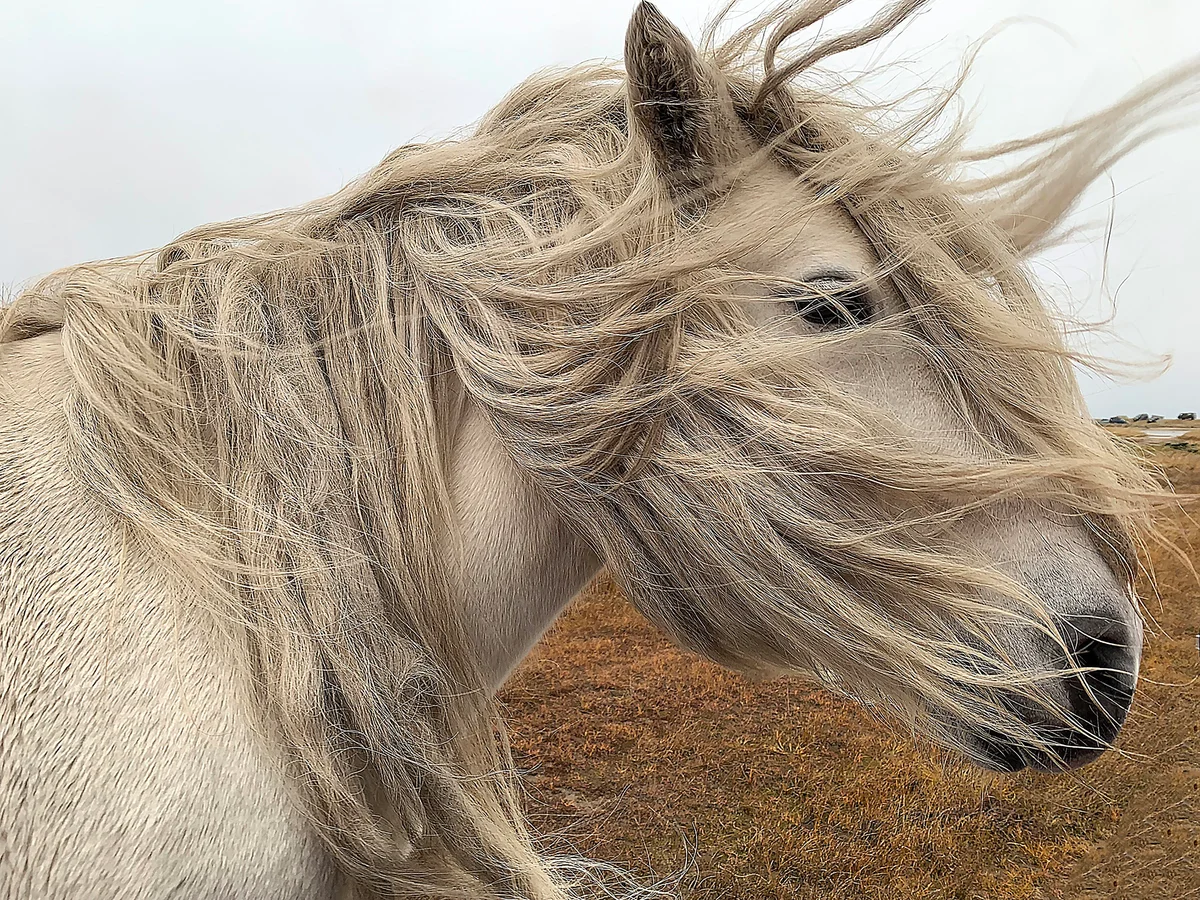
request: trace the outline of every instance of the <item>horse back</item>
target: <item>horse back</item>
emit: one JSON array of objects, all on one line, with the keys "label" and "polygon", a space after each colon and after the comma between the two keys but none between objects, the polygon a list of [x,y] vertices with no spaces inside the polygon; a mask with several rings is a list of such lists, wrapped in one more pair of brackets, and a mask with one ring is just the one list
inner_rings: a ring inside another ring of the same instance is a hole
[{"label": "horse back", "polygon": [[291,798],[279,760],[262,738],[198,606],[144,547],[125,539],[115,519],[90,496],[72,470],[64,405],[72,386],[58,331],[0,346],[0,896],[35,898],[324,898],[335,895],[333,869]]}]

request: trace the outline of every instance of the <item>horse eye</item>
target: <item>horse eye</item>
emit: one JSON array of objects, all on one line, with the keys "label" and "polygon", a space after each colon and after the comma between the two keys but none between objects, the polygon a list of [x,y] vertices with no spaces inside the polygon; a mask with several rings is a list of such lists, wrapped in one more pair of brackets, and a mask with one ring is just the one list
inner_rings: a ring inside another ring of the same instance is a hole
[{"label": "horse eye", "polygon": [[871,300],[869,292],[865,287],[854,287],[849,289],[841,288],[794,295],[789,298],[798,314],[816,328],[827,331],[852,327],[869,323],[871,316]]}]

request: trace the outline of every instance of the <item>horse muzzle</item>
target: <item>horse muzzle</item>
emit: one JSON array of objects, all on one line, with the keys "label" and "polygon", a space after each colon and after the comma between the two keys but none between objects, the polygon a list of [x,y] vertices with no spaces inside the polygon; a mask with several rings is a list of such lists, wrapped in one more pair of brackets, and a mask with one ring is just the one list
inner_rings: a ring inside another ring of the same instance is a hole
[{"label": "horse muzzle", "polygon": [[1134,698],[1141,652],[1142,632],[1140,622],[1130,625],[1099,615],[1074,616],[1056,623],[1069,656],[1064,655],[1059,647],[1054,656],[1061,674],[1052,688],[1061,708],[1057,715],[1024,697],[1012,696],[1003,701],[1008,710],[1029,727],[1038,739],[1038,746],[1021,746],[998,734],[987,733],[968,739],[968,755],[984,768],[1001,772],[1015,772],[1027,767],[1046,772],[1060,772],[1090,763],[1111,747],[1127,717]]}]

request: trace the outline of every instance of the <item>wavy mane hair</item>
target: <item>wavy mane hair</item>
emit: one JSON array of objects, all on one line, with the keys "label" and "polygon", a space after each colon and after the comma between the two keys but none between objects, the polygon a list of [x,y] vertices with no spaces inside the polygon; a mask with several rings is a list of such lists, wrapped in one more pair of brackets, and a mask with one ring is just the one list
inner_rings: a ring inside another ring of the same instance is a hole
[{"label": "wavy mane hair", "polygon": [[[463,140],[402,147],[340,193],[292,210],[195,229],[155,253],[60,271],[17,298],[4,324],[7,339],[58,326],[76,386],[68,413],[81,476],[130,528],[186,574],[219,623],[313,825],[355,883],[382,896],[566,898],[585,890],[526,830],[502,721],[460,631],[441,559],[450,516],[443,449],[463,404],[480,403],[518,466],[595,543],[641,610],[692,646],[729,664],[803,670],[916,719],[936,708],[1011,734],[1022,727],[979,690],[1011,685],[945,630],[948,620],[986,637],[1002,625],[969,592],[982,587],[1020,599],[1031,621],[1048,614],[992,570],[930,541],[930,527],[1002,498],[1060,504],[1087,515],[1132,566],[1124,540],[1144,527],[1159,486],[1088,421],[1069,368],[1073,359],[1026,268],[1087,184],[1156,129],[1159,115],[1195,92],[1195,71],[1176,73],[1077,123],[982,152],[964,151],[965,124],[945,125],[953,89],[899,125],[845,93],[815,89],[808,76],[825,59],[884,37],[926,3],[903,0],[862,29],[808,43],[786,59],[781,49],[849,0],[815,0],[770,12],[721,41],[713,24],[701,52],[758,152],[685,205],[631,127],[625,72],[598,64],[536,76],[518,87]],[[813,203],[844,206],[870,241],[908,309],[868,327],[918,346],[988,450],[985,462],[939,456],[904,439],[903,425],[855,399],[804,359],[825,334],[773,345],[755,336],[732,291],[757,277],[730,264],[729,248],[760,242],[764,226],[749,221],[713,234],[704,205],[768,158],[815,187]],[[882,524],[851,497],[841,511],[811,511],[849,478],[908,492],[940,512]],[[768,593],[743,558],[768,558],[795,591]],[[745,536],[712,535],[709,511],[721,504],[746,518]],[[1014,159],[999,175],[968,178],[971,166]],[[729,605],[730,583],[746,584],[742,606]],[[728,552],[729,540],[755,543],[743,553]]]}]

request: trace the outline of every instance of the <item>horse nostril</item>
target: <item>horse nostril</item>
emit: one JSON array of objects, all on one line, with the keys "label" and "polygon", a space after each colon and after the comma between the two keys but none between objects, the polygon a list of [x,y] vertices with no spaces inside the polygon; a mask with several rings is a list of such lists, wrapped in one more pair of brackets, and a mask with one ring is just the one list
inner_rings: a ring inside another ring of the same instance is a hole
[{"label": "horse nostril", "polygon": [[1126,624],[1106,618],[1077,616],[1059,626],[1071,656],[1070,665],[1083,671],[1067,679],[1067,690],[1070,700],[1070,711],[1079,726],[1061,754],[1067,763],[1098,754],[1116,737],[1131,707],[1136,684],[1138,659],[1134,635]]}]

